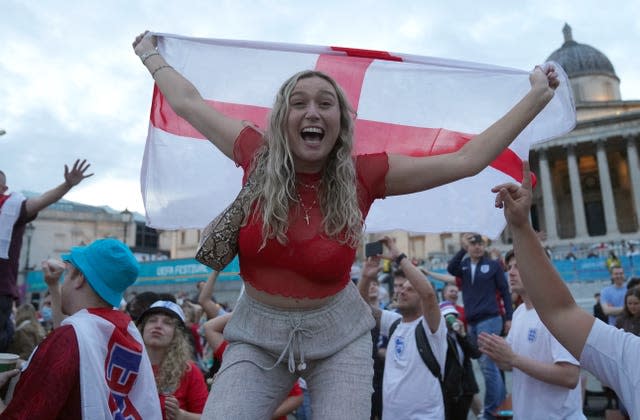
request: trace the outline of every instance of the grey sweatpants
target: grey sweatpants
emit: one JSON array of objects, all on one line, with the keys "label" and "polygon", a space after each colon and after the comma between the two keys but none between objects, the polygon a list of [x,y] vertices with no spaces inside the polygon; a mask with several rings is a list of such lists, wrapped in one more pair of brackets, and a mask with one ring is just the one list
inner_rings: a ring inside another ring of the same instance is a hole
[{"label": "grey sweatpants", "polygon": [[371,353],[372,344],[370,330],[375,326],[369,307],[360,297],[354,285],[350,283],[323,308],[306,311],[287,311],[264,305],[245,295],[241,297],[225,330],[225,337],[229,342],[221,368],[214,381],[202,417],[204,419],[268,419],[289,392],[299,375],[306,380],[311,399],[313,418],[322,420],[345,419],[368,419],[370,415],[373,371]]}]

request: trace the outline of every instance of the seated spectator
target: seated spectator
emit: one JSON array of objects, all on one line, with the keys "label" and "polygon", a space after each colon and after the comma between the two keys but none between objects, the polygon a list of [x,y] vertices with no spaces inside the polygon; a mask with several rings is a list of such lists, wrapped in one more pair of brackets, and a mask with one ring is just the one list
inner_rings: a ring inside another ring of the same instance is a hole
[{"label": "seated spectator", "polygon": [[190,358],[192,351],[185,331],[184,316],[182,309],[176,303],[169,301],[157,301],[141,314],[137,326],[140,331],[153,368],[161,404],[164,419],[199,419],[208,396],[208,392],[204,378],[198,367]]},{"label": "seated spectator", "polygon": [[605,263],[608,270],[608,271],[612,272],[610,271],[615,267],[621,267],[621,263],[614,251],[610,251]]},{"label": "seated spectator", "polygon": [[9,346],[8,351],[19,355],[22,360],[27,360],[35,348],[45,337],[45,330],[40,324],[37,318],[35,308],[29,303],[25,303],[18,307],[15,320],[16,326],[13,339]]}]

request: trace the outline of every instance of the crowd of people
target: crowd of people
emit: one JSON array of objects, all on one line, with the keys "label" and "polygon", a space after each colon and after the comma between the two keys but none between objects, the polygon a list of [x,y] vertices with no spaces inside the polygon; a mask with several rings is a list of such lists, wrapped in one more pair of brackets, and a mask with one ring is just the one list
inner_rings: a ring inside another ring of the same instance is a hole
[{"label": "crowd of people", "polygon": [[[497,418],[507,390],[500,369],[514,371],[513,412],[518,418],[584,418],[575,395],[581,365],[611,387],[631,417],[639,415],[638,366],[632,359],[640,347],[640,339],[598,321],[578,308],[552,265],[528,219],[531,202],[530,175],[525,161],[522,185],[508,184],[495,187],[496,206],[503,208],[514,239],[514,253],[505,266],[486,256],[481,235],[463,235],[460,252],[450,261],[446,299],[440,302],[432,285],[390,237],[382,238],[383,252],[369,258],[356,286],[350,279],[350,269],[362,237],[363,222],[375,199],[423,191],[478,173],[495,159],[550,101],[559,82],[553,65],[537,66],[530,76],[531,89],[500,119],[452,153],[422,157],[382,153],[353,157],[353,114],[344,92],[330,76],[314,70],[295,74],[278,90],[266,132],[211,108],[191,83],[163,59],[154,37],[144,33],[134,39],[133,49],[174,111],[204,135],[222,153],[244,169],[244,181],[252,177],[237,240],[244,291],[229,314],[211,299],[217,272],[201,287],[197,302],[178,302],[175,297],[145,292],[122,306],[123,293],[136,281],[139,266],[128,246],[113,238],[100,239],[41,264],[50,295],[52,329],[22,366],[3,418],[55,418],[230,419],[280,418],[295,411],[299,418],[334,419],[465,418],[474,404],[483,419]],[[0,241],[2,352],[33,320],[25,319],[16,325],[10,311],[17,297],[15,275],[24,225],[86,177],[87,161],[77,161],[71,170],[65,167],[65,182],[43,196],[26,200],[7,191],[5,175],[0,173],[2,198]],[[394,265],[394,307],[380,308],[373,295],[381,258]],[[623,293],[623,305],[602,299],[604,314],[619,316],[624,325],[633,328],[637,296]],[[478,358],[485,384],[484,402],[479,401],[471,360]],[[19,371],[0,372],[0,384],[10,381]],[[522,304],[514,309],[511,292],[516,292]],[[463,306],[456,303],[458,289],[463,293]]]}]

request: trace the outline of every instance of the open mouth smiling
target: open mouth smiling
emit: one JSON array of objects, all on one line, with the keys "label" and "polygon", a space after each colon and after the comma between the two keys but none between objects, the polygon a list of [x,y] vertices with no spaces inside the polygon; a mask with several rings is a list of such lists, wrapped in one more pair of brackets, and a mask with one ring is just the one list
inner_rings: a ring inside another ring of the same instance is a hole
[{"label": "open mouth smiling", "polygon": [[324,137],[325,132],[322,128],[316,127],[306,127],[301,130],[300,134],[302,138],[305,142],[309,142],[318,143],[322,141]]}]

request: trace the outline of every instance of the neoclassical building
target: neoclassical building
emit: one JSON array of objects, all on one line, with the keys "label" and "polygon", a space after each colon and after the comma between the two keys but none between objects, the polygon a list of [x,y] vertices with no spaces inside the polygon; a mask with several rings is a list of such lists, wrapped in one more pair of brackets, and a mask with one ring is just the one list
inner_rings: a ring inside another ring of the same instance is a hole
[{"label": "neoclassical building", "polygon": [[[640,235],[639,217],[640,213],[640,174],[638,152],[640,133],[640,101],[622,101],[620,93],[620,82],[610,61],[604,54],[591,46],[579,43],[573,39],[571,27],[566,24],[563,29],[564,39],[562,46],[551,54],[547,60],[559,63],[569,76],[574,96],[577,113],[577,126],[570,134],[534,146],[530,154],[531,167],[538,175],[539,187],[535,189],[532,221],[537,230],[546,232],[547,244],[551,246],[580,243],[619,241],[623,239],[637,239]],[[509,242],[509,233],[505,231],[502,242]]]},{"label": "neoclassical building", "polygon": [[[577,112],[577,125],[570,134],[533,146],[529,158],[532,169],[538,177],[538,185],[534,192],[534,203],[531,214],[534,227],[545,234],[547,245],[553,247],[616,241],[640,238],[640,169],[638,153],[640,134],[640,100],[621,101],[620,81],[609,59],[594,47],[576,42],[573,38],[571,27],[566,24],[563,29],[564,39],[562,46],[551,54],[546,61],[555,61],[561,65],[570,79]],[[459,234],[426,235],[395,231],[390,234],[397,238],[413,257],[420,258],[454,252],[458,249]],[[511,243],[510,233],[506,230],[494,245],[506,249]],[[368,235],[371,240],[380,235]]]}]

